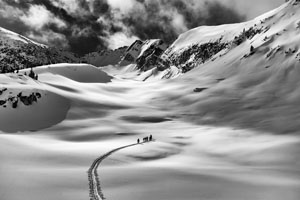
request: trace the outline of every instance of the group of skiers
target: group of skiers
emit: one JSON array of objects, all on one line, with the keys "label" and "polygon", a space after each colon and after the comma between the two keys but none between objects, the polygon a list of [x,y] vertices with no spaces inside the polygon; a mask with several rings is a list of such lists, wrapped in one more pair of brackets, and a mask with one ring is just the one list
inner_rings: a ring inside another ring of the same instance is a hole
[{"label": "group of skiers", "polygon": [[[151,134],[148,138],[148,136],[143,138],[143,142],[146,142],[154,140],[153,139],[152,135]],[[138,143],[140,143],[140,139],[138,137],[137,142]]]}]

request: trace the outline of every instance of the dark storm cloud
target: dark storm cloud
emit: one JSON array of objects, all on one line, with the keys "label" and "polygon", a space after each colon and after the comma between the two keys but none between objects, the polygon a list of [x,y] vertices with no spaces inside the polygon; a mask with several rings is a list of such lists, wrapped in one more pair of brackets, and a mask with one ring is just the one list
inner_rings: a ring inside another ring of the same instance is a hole
[{"label": "dark storm cloud", "polygon": [[[186,30],[197,27],[201,25],[216,25],[241,22],[245,20],[245,16],[241,15],[236,11],[216,1],[200,3],[192,0],[188,1],[176,0],[140,0],[136,2],[136,6],[129,13],[129,15],[124,17],[123,21],[126,26],[130,27],[131,32],[142,39],[156,38],[160,38],[169,43],[175,40],[178,35],[182,30]],[[180,17],[183,21],[180,23],[174,23],[174,19]]]},{"label": "dark storm cloud", "polygon": [[[84,0],[76,1],[79,9],[77,13],[72,13],[68,12],[65,8],[56,6],[51,0],[35,0],[19,1],[3,0],[7,5],[24,11],[24,14],[28,13],[28,10],[34,5],[38,5],[43,6],[56,17],[66,23],[66,27],[58,27],[57,24],[50,22],[44,25],[42,31],[52,31],[56,33],[64,35],[67,41],[63,41],[68,43],[67,45],[71,51],[81,55],[86,53],[92,51],[106,47],[104,40],[100,38],[106,36],[106,27],[102,24],[97,22],[98,16],[102,15],[109,16],[109,6],[106,1],[101,0],[94,1],[93,7],[95,11],[94,12],[90,11],[88,3]],[[0,21],[1,25],[12,30],[25,35],[29,32],[36,36],[40,36],[40,30],[35,30],[30,27],[26,27],[20,20],[16,19],[13,20],[7,19]],[[118,31],[119,29],[115,28],[115,30],[109,30],[112,31]],[[82,16],[80,12],[86,13]],[[64,46],[63,44],[60,46]]]},{"label": "dark storm cloud", "polygon": [[[114,1],[120,4],[118,8],[112,4],[110,0],[73,0],[69,1],[61,0],[3,0],[0,3],[0,26],[30,37],[39,41],[44,42],[50,45],[54,44],[63,47],[67,47],[72,51],[81,55],[93,51],[108,48],[110,40],[117,33],[125,33],[129,37],[135,36],[141,39],[160,38],[169,43],[175,40],[179,34],[189,29],[202,25],[216,25],[226,23],[233,23],[242,21],[246,18],[235,10],[228,7],[217,1],[191,0],[187,1],[183,0],[127,0],[133,4],[126,11],[119,9],[124,5],[124,1]],[[43,24],[32,15],[31,9],[35,6],[41,6],[48,16],[43,18]],[[4,10],[9,10],[13,13],[8,13]]]},{"label": "dark storm cloud", "polygon": [[123,22],[130,30],[132,34],[137,36],[143,40],[148,39],[155,38],[159,38],[167,42],[169,42],[175,39],[177,35],[175,28],[171,26],[172,17],[164,14],[159,14],[160,6],[157,2],[153,1],[148,3],[142,2],[143,4],[142,8],[137,7],[131,10],[128,16],[124,16]]}]

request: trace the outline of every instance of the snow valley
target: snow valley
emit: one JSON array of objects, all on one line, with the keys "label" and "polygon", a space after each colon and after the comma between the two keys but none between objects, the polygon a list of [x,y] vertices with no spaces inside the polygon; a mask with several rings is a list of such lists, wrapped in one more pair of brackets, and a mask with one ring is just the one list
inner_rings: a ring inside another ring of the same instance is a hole
[{"label": "snow valley", "polygon": [[[131,46],[109,51],[95,52],[80,58],[71,53],[39,44],[25,37],[1,28],[0,33],[1,66],[0,85],[0,200],[74,200],[91,199],[154,200],[158,199],[187,200],[205,199],[214,200],[298,200],[300,196],[300,127],[299,123],[300,81],[300,1],[291,0],[276,9],[247,22],[217,26],[202,26],[181,34],[175,42],[169,46],[159,39],[134,42]],[[153,140],[142,142],[149,135],[153,136]]]}]

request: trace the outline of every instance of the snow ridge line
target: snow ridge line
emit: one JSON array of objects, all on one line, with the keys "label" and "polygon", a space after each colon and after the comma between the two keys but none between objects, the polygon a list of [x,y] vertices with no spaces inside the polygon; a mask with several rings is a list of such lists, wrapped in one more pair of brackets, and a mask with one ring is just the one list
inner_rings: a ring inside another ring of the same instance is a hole
[{"label": "snow ridge line", "polygon": [[106,158],[117,151],[130,147],[142,144],[147,142],[142,142],[144,143],[137,143],[120,147],[112,150],[106,153],[94,160],[87,173],[88,173],[89,189],[89,194],[90,200],[102,200],[106,199],[102,191],[101,185],[97,171],[97,169],[101,162]]}]

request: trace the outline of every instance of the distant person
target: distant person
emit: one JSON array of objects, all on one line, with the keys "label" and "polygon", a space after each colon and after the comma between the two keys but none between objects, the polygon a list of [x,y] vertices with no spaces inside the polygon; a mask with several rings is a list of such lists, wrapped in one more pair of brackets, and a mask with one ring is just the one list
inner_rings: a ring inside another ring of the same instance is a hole
[{"label": "distant person", "polygon": [[140,139],[137,139],[137,143],[140,143]]},{"label": "distant person", "polygon": [[144,137],[143,140],[143,142],[148,142],[148,137]]},{"label": "distant person", "polygon": [[254,53],[254,49],[255,50],[253,46],[251,44],[250,51],[252,53]]},{"label": "distant person", "polygon": [[150,135],[149,140],[152,141],[152,135]]}]

